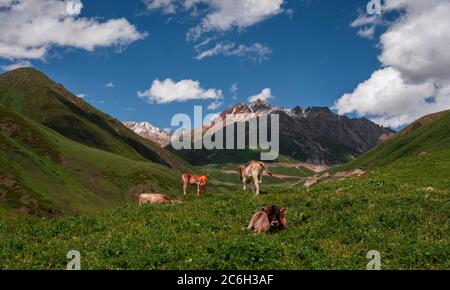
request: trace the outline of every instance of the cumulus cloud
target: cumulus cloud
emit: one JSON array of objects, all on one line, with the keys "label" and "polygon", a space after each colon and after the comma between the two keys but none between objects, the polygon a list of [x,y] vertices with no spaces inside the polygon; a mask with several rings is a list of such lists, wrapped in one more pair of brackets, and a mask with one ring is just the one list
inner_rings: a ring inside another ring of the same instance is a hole
[{"label": "cumulus cloud", "polygon": [[223,99],[223,94],[221,90],[215,89],[203,89],[198,81],[190,80],[183,80],[176,82],[169,78],[163,81],[157,80],[154,81],[149,89],[145,91],[139,91],[137,95],[151,103],[166,104],[174,102],[181,102],[191,100],[219,100]]},{"label": "cumulus cloud", "polygon": [[370,79],[358,85],[354,92],[345,95],[335,104],[340,113],[356,113],[360,115],[376,116],[372,119],[378,123],[387,126],[398,127],[411,122],[422,115],[437,111],[442,104],[429,101],[438,91],[433,82],[426,82],[417,84],[408,82],[403,78],[400,72],[390,66],[379,70],[373,73]]},{"label": "cumulus cloud", "polygon": [[266,102],[270,99],[276,98],[272,95],[272,92],[270,88],[266,88],[262,90],[262,92],[256,95],[249,97],[248,101],[253,103],[259,100]]},{"label": "cumulus cloud", "polygon": [[198,25],[190,30],[189,37],[193,39],[197,39],[201,35],[206,32],[215,31],[226,31],[233,28],[244,29],[282,12],[285,0],[229,0],[225,1],[221,0],[144,0],[144,2],[150,10],[160,10],[164,13],[171,14],[181,10],[186,11],[190,11],[196,15],[203,15]]},{"label": "cumulus cloud", "polygon": [[229,56],[233,56],[250,60],[256,62],[261,62],[268,59],[272,52],[270,48],[259,43],[256,43],[250,46],[242,45],[237,45],[234,43],[218,43],[212,48],[201,51],[199,51],[195,59],[200,60],[210,57],[218,55]]},{"label": "cumulus cloud", "polygon": [[124,18],[112,19],[103,22],[93,18],[81,17],[75,13],[68,13],[67,1],[49,0],[17,0],[13,1],[1,0],[0,5],[0,57],[7,59],[43,59],[50,49],[55,46],[70,47],[91,51],[99,47],[123,46],[145,37],[147,33],[141,33]]},{"label": "cumulus cloud", "polygon": [[[22,60],[8,65],[3,65],[1,66],[1,70],[6,72],[9,71],[14,70],[19,68],[28,67],[33,67],[32,63],[30,61]],[[0,6],[1,4],[1,0],[0,1]]]},{"label": "cumulus cloud", "polygon": [[362,83],[351,93],[344,95],[334,104],[339,113],[353,113],[368,116],[375,122],[388,126],[397,127],[405,125],[426,114],[450,108],[450,44],[450,22],[447,17],[450,13],[450,2],[446,0],[431,0],[426,2],[419,0],[386,0],[383,8],[385,12],[395,11],[400,12],[398,18],[389,24],[387,31],[380,36],[381,53],[379,57],[383,67],[373,73],[369,79]]},{"label": "cumulus cloud", "polygon": [[229,0],[225,1],[217,0],[189,0],[186,2],[192,2],[191,6],[197,3],[201,3],[209,5],[211,7],[212,11],[205,16],[199,25],[191,29],[188,34],[188,38],[196,40],[204,33],[214,31],[226,31],[233,28],[244,29],[258,23],[282,12],[283,11],[282,6],[284,4],[284,0]]}]

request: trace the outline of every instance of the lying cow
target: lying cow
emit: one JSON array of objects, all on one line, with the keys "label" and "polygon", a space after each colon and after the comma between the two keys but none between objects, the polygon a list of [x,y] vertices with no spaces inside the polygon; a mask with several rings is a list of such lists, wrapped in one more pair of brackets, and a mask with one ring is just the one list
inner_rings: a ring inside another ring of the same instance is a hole
[{"label": "lying cow", "polygon": [[190,184],[191,185],[196,185],[197,187],[197,195],[199,196],[206,191],[209,181],[209,174],[201,175],[196,175],[188,173],[186,173],[182,175],[183,190],[184,195],[187,195],[187,190]]},{"label": "lying cow", "polygon": [[247,228],[248,230],[252,230],[257,233],[276,232],[286,229],[287,225],[286,216],[287,208],[283,208],[281,209],[275,206],[270,206],[262,209],[253,216],[251,221]]},{"label": "lying cow", "polygon": [[165,195],[161,194],[141,194],[139,197],[139,205],[150,204],[172,204],[181,203],[181,201],[176,200],[172,200]]},{"label": "lying cow", "polygon": [[240,178],[243,182],[244,185],[243,190],[246,191],[247,189],[247,185],[253,180],[255,187],[256,191],[256,195],[260,195],[260,184],[262,184],[262,178],[264,171],[268,173],[271,177],[273,175],[272,174],[268,169],[266,165],[262,162],[253,162],[249,164],[251,165],[246,166],[242,166],[239,168],[239,172]]}]

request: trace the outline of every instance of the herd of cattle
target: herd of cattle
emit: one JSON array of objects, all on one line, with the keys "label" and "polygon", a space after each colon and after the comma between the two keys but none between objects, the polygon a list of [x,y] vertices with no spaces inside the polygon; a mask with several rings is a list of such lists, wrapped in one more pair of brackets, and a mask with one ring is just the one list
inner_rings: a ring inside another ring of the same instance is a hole
[{"label": "herd of cattle", "polygon": [[[270,206],[265,208],[264,208],[254,214],[247,228],[257,233],[275,232],[286,229],[286,217],[287,209],[274,206]],[[254,161],[247,164],[249,165],[239,167],[239,176],[244,185],[243,190],[247,191],[247,185],[253,181],[255,187],[256,195],[260,195],[260,186],[262,183],[262,177],[264,172],[272,176],[272,174],[264,163]],[[200,175],[186,173],[182,175],[183,193],[186,197],[189,186],[196,186],[198,196],[206,192],[210,177],[208,174]],[[175,204],[183,202],[178,200],[173,200],[162,194],[141,194],[139,197],[139,205],[150,204]]]}]

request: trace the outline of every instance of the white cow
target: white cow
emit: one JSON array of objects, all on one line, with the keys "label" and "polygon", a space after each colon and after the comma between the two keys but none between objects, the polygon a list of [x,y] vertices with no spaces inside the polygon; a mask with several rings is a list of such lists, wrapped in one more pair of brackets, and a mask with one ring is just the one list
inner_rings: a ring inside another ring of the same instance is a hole
[{"label": "white cow", "polygon": [[139,205],[150,204],[170,204],[181,203],[181,201],[172,200],[165,195],[159,194],[141,194],[139,197]]},{"label": "white cow", "polygon": [[243,182],[244,185],[243,190],[246,191],[247,189],[247,184],[248,184],[253,180],[255,187],[256,191],[256,195],[260,195],[260,184],[262,184],[262,177],[265,170],[269,175],[273,176],[272,175],[272,174],[268,169],[266,165],[262,162],[252,162],[250,165],[246,166],[241,166],[239,169],[240,178]]}]

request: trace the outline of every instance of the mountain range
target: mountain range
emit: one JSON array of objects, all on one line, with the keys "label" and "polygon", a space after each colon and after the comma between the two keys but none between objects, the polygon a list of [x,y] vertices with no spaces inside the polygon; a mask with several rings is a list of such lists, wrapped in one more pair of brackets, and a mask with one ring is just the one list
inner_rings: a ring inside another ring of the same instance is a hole
[{"label": "mountain range", "polygon": [[[297,107],[290,109],[285,109],[260,100],[253,103],[239,103],[219,114],[211,123],[220,119],[225,123],[226,116],[233,116],[233,126],[241,122],[247,122],[252,119],[259,119],[263,116],[270,116],[278,113],[280,122],[280,153],[284,158],[317,165],[332,165],[349,161],[363,154],[391,136],[395,132],[389,128],[382,127],[364,118],[354,119],[335,114],[328,107],[313,107],[304,109]],[[247,150],[182,150],[176,153],[193,164],[199,165],[213,163],[245,162],[255,159],[259,159],[259,152],[247,148]],[[166,143],[170,136],[166,132],[146,124],[138,125],[131,123],[130,128],[145,138],[154,141],[161,140],[161,134]],[[214,134],[223,134],[224,140],[226,140],[225,128],[218,128]],[[209,132],[213,125],[195,129]],[[248,141],[249,126],[247,125],[245,134]]]}]

